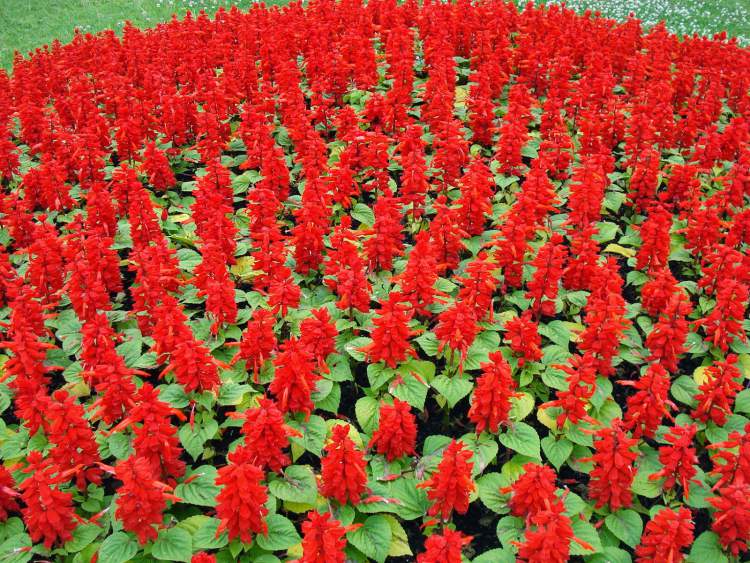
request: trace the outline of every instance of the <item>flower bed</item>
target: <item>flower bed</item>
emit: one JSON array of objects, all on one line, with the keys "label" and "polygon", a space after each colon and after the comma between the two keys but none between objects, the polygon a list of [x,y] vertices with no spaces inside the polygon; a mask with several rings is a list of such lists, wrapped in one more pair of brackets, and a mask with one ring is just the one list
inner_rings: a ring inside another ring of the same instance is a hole
[{"label": "flower bed", "polygon": [[750,352],[747,311],[750,282],[750,52],[723,38],[680,40],[663,29],[578,15],[560,7],[523,9],[501,2],[429,4],[341,1],[200,15],[142,30],[84,36],[16,60],[11,77],[0,73],[0,297],[4,359],[0,399],[0,558],[9,561],[286,561],[551,562],[582,558],[587,561],[724,561],[745,558],[750,532]]}]

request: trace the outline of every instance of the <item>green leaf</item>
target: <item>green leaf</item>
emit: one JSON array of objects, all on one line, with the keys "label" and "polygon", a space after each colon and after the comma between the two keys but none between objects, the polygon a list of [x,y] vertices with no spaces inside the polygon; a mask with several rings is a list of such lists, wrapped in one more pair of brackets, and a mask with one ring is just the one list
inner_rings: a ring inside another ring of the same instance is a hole
[{"label": "green leaf", "polygon": [[129,436],[123,433],[119,432],[111,435],[107,440],[107,444],[111,453],[118,459],[124,459],[128,457],[131,451],[131,442]]},{"label": "green leaf", "polygon": [[463,444],[474,453],[471,460],[473,463],[473,474],[477,475],[483,472],[486,467],[494,460],[499,450],[499,447],[493,436],[487,433],[483,433],[478,436],[474,433],[464,434],[460,439]]},{"label": "green leaf", "polygon": [[175,527],[161,530],[158,537],[154,542],[152,549],[152,554],[156,559],[168,561],[175,561],[190,562],[192,555],[192,538],[189,532],[180,528]]},{"label": "green leaf", "polygon": [[116,532],[104,540],[99,549],[98,563],[123,563],[133,558],[139,550],[139,546],[137,541],[129,535],[124,532]]},{"label": "green leaf", "polygon": [[568,348],[571,338],[571,332],[564,322],[558,320],[554,320],[546,324],[540,324],[538,330],[541,335],[546,337],[553,342],[552,343],[565,349]]},{"label": "green leaf", "polygon": [[292,502],[306,504],[314,504],[318,495],[317,485],[314,473],[310,466],[304,465],[293,465],[286,468],[282,477],[276,478],[269,482],[269,490],[272,495],[279,499]]},{"label": "green leaf", "polygon": [[242,401],[244,394],[251,391],[252,389],[249,385],[236,383],[237,382],[226,382],[221,385],[219,392],[218,399],[217,401],[220,406],[234,406],[239,405]]},{"label": "green leaf", "polygon": [[590,545],[592,549],[585,548],[571,539],[570,550],[570,555],[588,555],[602,551],[602,545],[597,530],[590,522],[582,520],[579,517],[571,518],[571,524],[575,537],[585,542]]},{"label": "green leaf", "polygon": [[479,555],[472,560],[472,563],[515,563],[516,557],[514,553],[510,549],[502,548],[494,548]]},{"label": "green leaf", "polygon": [[351,216],[352,218],[369,227],[371,227],[374,225],[375,219],[374,213],[371,207],[366,204],[362,203],[356,203],[351,212]]},{"label": "green leaf", "polygon": [[188,483],[182,483],[176,486],[175,491],[175,495],[180,498],[183,502],[199,506],[203,506],[216,507],[216,495],[222,490],[215,483],[217,475],[217,470],[214,466],[204,465],[191,471],[189,475],[193,480]]},{"label": "green leaf", "polygon": [[193,533],[193,548],[197,550],[220,549],[224,547],[229,543],[227,533],[223,532],[217,536],[217,532],[220,524],[220,520],[212,517],[207,517],[206,521]]},{"label": "green leaf", "polygon": [[428,388],[427,385],[421,382],[414,375],[405,375],[401,377],[401,381],[396,384],[391,384],[390,389],[391,394],[403,401],[408,403],[419,411],[423,410]]},{"label": "green leaf", "polygon": [[365,361],[365,354],[361,349],[368,345],[373,341],[368,337],[357,337],[348,342],[344,347],[347,352],[351,357],[360,362]]},{"label": "green leaf", "polygon": [[509,418],[514,421],[521,421],[527,417],[532,411],[535,405],[535,399],[530,393],[520,392],[520,397],[513,397],[511,400],[511,408],[509,412]]},{"label": "green leaf", "polygon": [[266,523],[268,528],[268,532],[265,536],[261,534],[255,536],[255,542],[263,549],[271,551],[285,550],[301,542],[301,538],[291,521],[287,518],[278,514],[269,514],[266,518]]},{"label": "green leaf", "polygon": [[706,531],[696,538],[693,544],[687,560],[690,563],[727,563],[728,559],[721,547],[718,536],[714,532]]},{"label": "green leaf", "polygon": [[617,547],[609,546],[604,546],[601,553],[592,555],[585,560],[589,563],[632,563],[632,559],[629,553],[626,551]]},{"label": "green leaf", "polygon": [[498,521],[496,532],[502,546],[506,548],[511,548],[513,542],[521,540],[523,535],[524,525],[524,520],[521,518],[513,516],[505,516]]},{"label": "green leaf", "polygon": [[64,549],[69,553],[76,553],[81,551],[93,542],[96,537],[104,530],[95,524],[84,524],[75,528],[72,533],[73,538],[64,545]]},{"label": "green leaf", "polygon": [[314,454],[320,458],[327,434],[327,426],[324,419],[317,415],[311,415],[309,419],[303,422],[289,421],[289,425],[301,433],[301,437],[294,436],[290,437],[290,441],[301,446],[306,450]]},{"label": "green leaf", "polygon": [[212,438],[216,433],[218,429],[218,424],[213,418],[207,422],[203,423],[195,423],[192,429],[190,424],[183,424],[178,431],[178,435],[182,444],[185,449],[195,461],[202,453],[205,442]]},{"label": "green leaf", "polygon": [[431,385],[435,389],[445,398],[450,408],[454,407],[458,402],[470,393],[473,388],[473,383],[469,380],[459,375],[452,377],[448,377],[444,375],[440,375],[432,381]]},{"label": "green leaf", "polygon": [[403,557],[412,555],[412,551],[409,545],[407,534],[403,527],[397,519],[390,515],[383,515],[390,527],[392,538],[388,554],[389,557]]},{"label": "green leaf", "polygon": [[750,413],[750,389],[744,389],[737,394],[735,400],[735,404],[734,413]]},{"label": "green leaf", "polygon": [[416,487],[417,483],[416,479],[403,477],[394,481],[391,487],[391,496],[400,502],[396,507],[396,512],[403,520],[412,520],[420,518],[425,514],[429,504],[426,491]]},{"label": "green leaf", "polygon": [[500,435],[499,438],[501,444],[521,454],[537,459],[541,460],[540,443],[539,437],[535,429],[527,424],[522,422],[518,422],[511,426],[506,433]]},{"label": "green leaf", "polygon": [[355,407],[355,413],[357,421],[364,432],[370,434],[375,430],[379,409],[379,402],[372,397],[364,396],[357,400]]},{"label": "green leaf", "polygon": [[483,504],[489,509],[498,514],[506,514],[509,512],[508,501],[509,495],[501,493],[500,489],[508,486],[510,482],[506,476],[499,473],[489,473],[484,475],[477,480],[478,495]]},{"label": "green leaf", "polygon": [[639,514],[633,510],[627,509],[622,509],[605,517],[605,524],[610,531],[619,539],[629,546],[634,548],[639,542],[643,529],[643,522]]},{"label": "green leaf", "polygon": [[168,385],[163,385],[159,386],[159,397],[161,401],[165,402],[174,408],[180,409],[186,407],[189,403],[189,399],[182,386],[178,384],[170,384]]},{"label": "green leaf", "polygon": [[384,562],[389,552],[392,539],[392,534],[391,527],[385,517],[381,515],[374,515],[367,518],[361,527],[346,534],[350,543],[368,557],[380,563]]},{"label": "green leaf", "polygon": [[558,471],[562,465],[570,456],[573,450],[573,443],[565,438],[562,438],[558,440],[551,436],[547,436],[541,440],[541,446],[544,453],[547,458]]},{"label": "green leaf", "polygon": [[693,378],[683,374],[674,381],[671,387],[671,394],[676,400],[682,403],[693,407],[696,405],[695,396],[698,392],[698,388],[697,384]]}]

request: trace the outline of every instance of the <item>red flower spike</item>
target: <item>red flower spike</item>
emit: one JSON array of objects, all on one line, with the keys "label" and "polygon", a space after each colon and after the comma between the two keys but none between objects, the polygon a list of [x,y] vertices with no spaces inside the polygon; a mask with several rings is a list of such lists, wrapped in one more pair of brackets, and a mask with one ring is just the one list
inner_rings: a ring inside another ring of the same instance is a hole
[{"label": "red flower spike", "polygon": [[472,536],[467,536],[458,531],[451,530],[450,528],[444,528],[442,534],[434,534],[427,538],[425,542],[425,551],[417,556],[417,563],[459,563],[463,560],[462,551],[465,546],[470,544],[472,540]]},{"label": "red flower spike", "polygon": [[682,550],[690,546],[693,541],[693,531],[694,527],[689,509],[683,507],[676,511],[670,508],[665,508],[661,510],[647,523],[640,543],[635,549],[636,563],[649,563],[663,560],[667,563],[680,563],[686,559]]},{"label": "red flower spike", "polygon": [[442,459],[433,475],[426,481],[416,486],[428,489],[428,499],[433,502],[428,511],[428,515],[433,516],[440,515],[443,521],[449,520],[454,510],[460,514],[464,514],[468,510],[469,498],[470,493],[475,490],[476,486],[472,478],[473,462],[469,461],[474,453],[464,447],[461,441],[452,440],[443,453]]},{"label": "red flower spike", "polygon": [[516,383],[512,376],[510,367],[500,351],[490,353],[488,362],[481,364],[482,375],[477,378],[471,401],[471,405],[468,415],[469,419],[476,425],[476,432],[480,433],[487,430],[493,434],[497,433],[501,424],[506,424],[510,421],[508,417],[511,407],[511,398],[521,396],[515,392]]},{"label": "red flower spike", "polygon": [[533,463],[528,463],[523,466],[523,472],[509,488],[511,495],[509,504],[512,514],[527,519],[534,516],[538,513],[548,509],[553,503],[557,502],[555,482],[557,478],[555,471],[550,467]]},{"label": "red flower spike", "polygon": [[417,433],[416,417],[411,413],[409,404],[394,398],[392,406],[381,401],[378,424],[368,447],[374,446],[378,454],[384,455],[389,462],[407,455],[414,455]]},{"label": "red flower spike", "polygon": [[258,407],[249,409],[238,415],[244,418],[242,432],[245,438],[244,453],[249,461],[265,470],[280,472],[282,468],[290,463],[290,459],[283,451],[289,444],[288,437],[298,433],[284,423],[283,414],[272,400],[264,397],[258,400]]},{"label": "red flower spike", "polygon": [[360,527],[360,524],[344,526],[328,512],[322,513],[312,511],[307,514],[307,519],[302,524],[303,537],[302,542],[302,556],[298,563],[344,563],[346,559],[345,548],[347,544],[345,534]]},{"label": "red flower spike", "polygon": [[153,468],[149,461],[136,455],[119,462],[115,468],[115,477],[123,483],[117,490],[117,495],[115,516],[121,521],[125,530],[135,533],[139,541],[142,545],[158,537],[157,528],[162,522],[162,514],[166,506],[166,497],[163,485],[156,480]]},{"label": "red flower spike", "polygon": [[371,333],[372,343],[362,349],[370,362],[384,361],[389,367],[394,368],[401,362],[405,361],[410,356],[417,356],[408,340],[414,333],[409,327],[409,323],[413,315],[413,311],[404,301],[403,295],[398,292],[391,292],[387,301],[381,301],[378,316],[373,319],[374,328]]},{"label": "red flower spike", "polygon": [[331,440],[324,449],[325,456],[321,459],[321,475],[322,479],[321,492],[325,497],[336,500],[342,505],[350,502],[355,505],[360,502],[362,493],[366,490],[367,476],[365,470],[367,465],[363,454],[356,446],[349,436],[349,425],[335,425],[332,430]]},{"label": "red flower spike", "polygon": [[750,538],[750,484],[742,483],[736,483],[719,489],[719,496],[708,499],[716,510],[713,514],[711,528],[719,537],[720,542],[723,548],[735,557],[748,549],[748,538]]},{"label": "red flower spike", "polygon": [[677,482],[682,486],[685,499],[689,500],[689,483],[700,483],[693,479],[697,472],[698,460],[693,442],[698,428],[695,424],[684,426],[674,426],[663,438],[670,444],[659,448],[659,461],[663,466],[660,471],[649,476],[650,480],[664,479],[662,486],[664,490],[672,490]]},{"label": "red flower spike", "polygon": [[730,354],[726,361],[716,362],[705,370],[706,380],[700,385],[698,394],[694,397],[698,406],[692,411],[691,416],[697,420],[704,422],[711,420],[717,425],[722,426],[726,423],[727,417],[732,411],[735,396],[742,388],[739,382],[742,378],[742,374],[735,365],[739,358],[734,354]]},{"label": "red flower spike", "polygon": [[261,483],[266,479],[263,470],[244,458],[243,452],[239,451],[228,455],[229,464],[219,469],[216,480],[216,485],[222,487],[216,498],[217,502],[216,515],[221,521],[217,533],[227,530],[230,541],[238,537],[243,543],[251,544],[253,540],[253,534],[267,534],[267,525],[265,520],[268,510],[265,505],[268,499],[267,487]]},{"label": "red flower spike", "polygon": [[274,378],[269,387],[270,391],[276,399],[279,409],[283,412],[303,412],[308,418],[314,407],[311,396],[315,388],[315,383],[320,377],[315,371],[316,367],[313,355],[296,339],[292,338],[283,344],[273,363],[275,368]]}]

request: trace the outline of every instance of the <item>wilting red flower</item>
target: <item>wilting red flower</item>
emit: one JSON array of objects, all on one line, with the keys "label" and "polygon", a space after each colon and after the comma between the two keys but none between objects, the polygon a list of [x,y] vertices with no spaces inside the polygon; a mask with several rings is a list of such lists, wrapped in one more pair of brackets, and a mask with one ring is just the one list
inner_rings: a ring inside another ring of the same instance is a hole
[{"label": "wilting red flower", "polygon": [[624,418],[625,428],[633,431],[633,436],[637,438],[643,435],[649,438],[653,437],[664,416],[669,416],[669,410],[677,407],[668,398],[671,382],[668,374],[660,364],[654,363],[649,365],[645,373],[636,381],[619,381],[620,384],[632,386],[636,389],[636,393],[627,398],[627,404]]},{"label": "wilting red flower", "polygon": [[21,498],[26,507],[21,510],[23,519],[31,539],[35,543],[43,541],[45,548],[49,549],[56,543],[62,544],[72,539],[72,531],[77,527],[73,502],[73,495],[53,487],[67,481],[66,477],[58,473],[38,451],[30,451],[26,459],[28,466],[22,471],[29,476],[18,487],[21,492]]},{"label": "wilting red flower", "polygon": [[748,548],[747,542],[750,537],[750,484],[744,483],[736,483],[720,489],[718,496],[708,499],[716,510],[713,515],[711,529],[718,535],[722,547],[736,557]]},{"label": "wilting red flower", "polygon": [[463,546],[464,547],[472,541],[472,536],[466,536],[460,532],[452,530],[449,528],[444,528],[442,534],[432,534],[425,542],[425,551],[417,556],[417,563],[461,563]]},{"label": "wilting red flower", "polygon": [[523,467],[523,471],[516,481],[505,490],[510,490],[511,494],[509,504],[512,515],[526,518],[531,517],[544,510],[548,510],[553,503],[557,501],[555,484],[557,476],[554,470],[548,466],[534,463],[526,463]]},{"label": "wilting red flower", "polygon": [[268,499],[267,488],[262,482],[266,479],[263,470],[246,459],[241,452],[235,452],[228,455],[229,464],[218,470],[216,485],[222,487],[216,498],[217,503],[216,514],[221,521],[217,533],[227,530],[230,541],[236,538],[247,544],[252,543],[253,534],[267,534],[267,525],[265,519],[268,510],[265,505]]},{"label": "wilting red flower", "polygon": [[706,380],[700,385],[699,390],[695,397],[697,404],[696,408],[692,411],[691,416],[696,419],[705,422],[710,419],[717,425],[722,426],[726,423],[727,416],[731,414],[735,396],[742,388],[739,382],[743,376],[735,365],[738,359],[735,354],[730,354],[726,361],[716,362],[705,370]]},{"label": "wilting red flower", "polygon": [[689,509],[683,507],[676,511],[670,508],[665,508],[661,510],[646,524],[644,532],[639,545],[635,547],[636,563],[649,563],[655,561],[664,561],[668,563],[681,563],[684,559],[683,549],[688,547],[692,544],[694,527]]},{"label": "wilting red flower", "polygon": [[273,361],[275,369],[274,378],[269,387],[270,392],[275,396],[280,410],[284,412],[302,412],[308,417],[314,407],[311,397],[316,381],[321,378],[315,371],[315,364],[313,355],[295,337],[282,344],[281,350]]},{"label": "wilting red flower", "polygon": [[710,474],[721,476],[713,488],[716,489],[729,484],[750,484],[750,422],[744,427],[744,432],[734,431],[729,434],[727,440],[711,444],[706,447],[715,451],[712,456],[713,468]]},{"label": "wilting red flower", "polygon": [[608,505],[613,512],[622,507],[629,507],[632,502],[632,494],[630,489],[635,476],[634,462],[638,455],[633,449],[639,440],[627,436],[619,419],[614,419],[609,426],[595,432],[594,453],[590,458],[580,459],[581,462],[593,461],[594,467],[590,472],[589,495],[596,503],[597,508]]},{"label": "wilting red flower", "polygon": [[489,362],[481,364],[482,375],[477,378],[468,415],[470,420],[475,424],[477,433],[487,430],[492,433],[497,433],[500,425],[509,422],[508,414],[511,408],[511,398],[521,396],[515,392],[516,383],[512,376],[510,366],[499,350],[489,355]]},{"label": "wilting red flower", "polygon": [[414,334],[409,327],[409,322],[413,316],[413,312],[408,305],[404,303],[404,297],[398,292],[391,292],[387,300],[381,300],[379,314],[372,321],[375,326],[371,333],[372,343],[362,349],[370,362],[384,361],[390,368],[396,368],[397,364],[404,361],[411,355],[416,355],[408,340]]},{"label": "wilting red flower", "polygon": [[474,310],[465,301],[457,301],[438,315],[438,323],[434,330],[435,335],[439,341],[438,349],[441,353],[447,345],[453,351],[460,353],[460,361],[463,362],[466,358],[469,349],[480,330]]},{"label": "wilting red flower", "polygon": [[426,481],[416,486],[428,489],[428,498],[433,502],[427,513],[432,516],[439,515],[444,520],[449,520],[454,510],[460,514],[464,514],[468,509],[470,493],[475,490],[476,486],[472,478],[473,462],[469,461],[473,454],[461,441],[452,440],[443,453],[442,459],[433,475]]},{"label": "wilting red flower", "polygon": [[672,490],[677,482],[682,486],[685,498],[689,499],[689,486],[693,479],[697,471],[695,467],[698,463],[696,452],[693,442],[697,429],[697,425],[692,424],[685,426],[675,426],[663,437],[670,445],[659,447],[659,461],[663,466],[661,470],[651,475],[649,479],[653,481],[664,477],[663,490]]},{"label": "wilting red flower", "polygon": [[528,309],[520,316],[514,317],[506,322],[505,326],[506,334],[504,340],[509,343],[511,350],[519,357],[518,362],[518,367],[523,367],[526,362],[533,362],[541,360],[543,356],[541,348],[541,337],[538,331],[538,325],[532,318],[532,311]]},{"label": "wilting red flower", "polygon": [[289,446],[288,437],[296,432],[284,424],[283,414],[272,400],[263,397],[258,400],[258,406],[247,410],[237,416],[244,418],[242,432],[245,438],[244,453],[249,461],[263,469],[278,472],[290,462],[289,457],[282,451]]},{"label": "wilting red flower", "polygon": [[302,556],[298,563],[344,563],[346,559],[345,548],[347,543],[344,536],[347,532],[357,529],[361,525],[342,526],[340,522],[332,517],[329,512],[321,513],[312,511],[307,514],[307,519],[302,524],[303,537],[302,542]]},{"label": "wilting red flower", "polygon": [[406,455],[411,455],[415,453],[415,448],[417,429],[415,417],[410,411],[410,405],[394,397],[392,406],[382,401],[380,405],[378,427],[374,432],[369,447],[375,446],[377,453],[385,456],[389,462]]},{"label": "wilting red flower", "polygon": [[117,495],[115,516],[121,521],[125,530],[135,533],[140,543],[143,544],[158,537],[157,528],[162,522],[163,517],[162,513],[166,507],[166,498],[175,498],[164,493],[167,486],[156,479],[154,469],[147,459],[134,455],[120,462],[115,468],[115,477],[123,483],[117,490]]},{"label": "wilting red flower", "polygon": [[321,492],[325,497],[335,499],[342,505],[350,502],[355,505],[359,503],[362,493],[366,490],[367,478],[365,470],[367,465],[362,452],[356,446],[349,436],[349,425],[340,424],[333,427],[330,442],[324,448],[325,455],[321,461],[321,475],[322,479]]}]

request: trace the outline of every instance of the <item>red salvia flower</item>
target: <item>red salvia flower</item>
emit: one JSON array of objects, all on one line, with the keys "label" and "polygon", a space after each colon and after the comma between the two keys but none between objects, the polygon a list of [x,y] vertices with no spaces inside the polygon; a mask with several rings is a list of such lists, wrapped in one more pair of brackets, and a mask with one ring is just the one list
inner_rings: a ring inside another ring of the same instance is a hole
[{"label": "red salvia flower", "polygon": [[474,454],[467,449],[461,441],[452,440],[443,453],[442,459],[433,475],[426,481],[416,486],[428,489],[428,497],[432,504],[427,513],[432,516],[438,515],[445,521],[449,520],[454,510],[460,514],[464,514],[468,510],[469,496],[476,487],[472,477],[473,462],[469,461]]},{"label": "red salvia flower", "polygon": [[534,463],[526,463],[523,467],[523,472],[515,482],[508,488],[511,492],[511,497],[509,503],[512,515],[526,518],[532,517],[538,513],[548,509],[553,503],[557,501],[555,484],[557,476],[553,469],[547,466]]},{"label": "red salvia flower", "polygon": [[430,243],[430,234],[426,231],[421,231],[415,235],[415,243],[409,255],[405,270],[397,278],[404,301],[409,301],[417,315],[426,316],[431,315],[428,307],[434,303],[436,294],[434,286],[438,278],[437,261],[432,247]]},{"label": "red salvia flower", "polygon": [[632,502],[631,486],[635,476],[635,469],[633,465],[638,455],[633,449],[639,440],[627,436],[619,419],[614,419],[608,427],[602,428],[595,433],[594,454],[589,458],[579,460],[583,462],[592,461],[595,467],[590,471],[589,495],[595,502],[596,509],[608,504],[611,511],[615,511],[622,507],[629,507]]},{"label": "red salvia flower", "polygon": [[655,363],[649,365],[645,373],[636,381],[619,381],[620,384],[632,386],[636,389],[636,393],[627,398],[624,420],[625,428],[632,431],[635,439],[643,435],[649,438],[653,438],[658,427],[665,416],[669,416],[669,410],[677,407],[668,398],[671,383],[668,372],[659,364]]},{"label": "red salvia flower", "polygon": [[459,563],[463,560],[462,551],[465,546],[469,544],[472,540],[472,536],[467,536],[458,531],[451,530],[450,528],[444,528],[442,534],[432,534],[425,542],[425,551],[417,556],[417,563]]},{"label": "red salvia flower", "polygon": [[355,505],[359,504],[362,493],[366,490],[367,478],[365,470],[367,464],[362,453],[356,446],[349,436],[349,426],[344,424],[333,426],[331,440],[324,448],[324,456],[321,461],[321,475],[322,479],[321,492],[325,497],[337,500],[342,505],[350,502]]},{"label": "red salvia flower", "polygon": [[417,427],[415,417],[410,411],[410,404],[394,398],[392,405],[382,402],[379,411],[378,427],[374,432],[369,447],[375,446],[377,453],[384,455],[389,462],[406,455],[414,455],[417,433]]},{"label": "red salvia flower", "polygon": [[216,556],[212,554],[209,554],[205,552],[199,552],[194,554],[191,559],[191,563],[216,563]]},{"label": "red salvia flower", "polygon": [[700,385],[698,393],[695,397],[697,404],[696,408],[692,411],[691,416],[697,420],[704,422],[711,420],[717,425],[722,426],[726,423],[727,416],[731,414],[735,396],[742,388],[739,382],[743,376],[735,365],[738,360],[737,355],[729,354],[726,361],[716,362],[707,368],[705,372],[706,380]]},{"label": "red salvia flower", "polygon": [[482,375],[477,378],[468,415],[470,420],[476,425],[476,432],[480,433],[486,430],[492,433],[497,433],[501,424],[506,424],[510,421],[508,417],[511,407],[511,398],[521,396],[515,392],[516,383],[512,376],[510,366],[499,350],[489,354],[489,362],[481,364]]},{"label": "red salvia flower", "polygon": [[305,319],[300,323],[300,345],[305,348],[315,357],[321,370],[326,371],[327,367],[325,361],[328,355],[336,351],[335,340],[338,335],[338,331],[334,322],[326,308],[322,308],[310,310],[312,316]]},{"label": "red salvia flower", "polygon": [[282,468],[290,463],[289,457],[282,451],[289,446],[288,437],[297,433],[284,423],[283,414],[272,400],[263,397],[258,400],[258,406],[247,410],[237,416],[244,418],[242,432],[245,438],[244,454],[250,462],[266,470],[280,472]]},{"label": "red salvia flower", "polygon": [[541,337],[538,331],[538,325],[532,318],[532,311],[528,308],[521,316],[517,316],[509,320],[505,323],[505,327],[506,332],[504,340],[508,343],[511,349],[518,358],[518,363],[519,367],[523,367],[527,362],[535,362],[541,360],[543,356],[541,348]]},{"label": "red salvia flower", "polygon": [[175,498],[165,493],[167,486],[156,479],[153,467],[148,460],[135,455],[121,461],[115,468],[115,476],[122,484],[117,490],[117,495],[115,516],[121,521],[125,530],[135,533],[140,543],[144,544],[158,537],[157,528],[162,522],[163,517],[162,513],[166,507],[166,498]]},{"label": "red salvia flower", "polygon": [[279,409],[283,412],[301,412],[309,416],[314,406],[311,397],[315,387],[315,382],[321,377],[315,372],[316,366],[313,356],[307,348],[302,345],[298,339],[292,338],[283,344],[280,351],[273,361],[275,369],[274,378],[269,387],[270,392],[275,396]]},{"label": "red salvia flower", "polygon": [[659,461],[663,466],[661,470],[651,475],[649,480],[665,479],[662,486],[664,490],[672,490],[677,482],[682,486],[685,498],[689,499],[689,486],[691,482],[699,483],[692,480],[697,472],[695,466],[699,463],[693,442],[697,429],[696,425],[692,424],[685,426],[674,426],[663,438],[670,444],[659,448]]},{"label": "red salvia flower", "polygon": [[518,561],[530,563],[563,563],[569,560],[570,552],[570,542],[575,541],[587,549],[594,549],[587,544],[574,536],[570,518],[563,514],[565,510],[563,503],[559,499],[547,508],[538,512],[529,518],[523,542],[517,543],[518,549]]},{"label": "red salvia flower", "polygon": [[236,452],[228,455],[229,464],[218,470],[216,485],[222,487],[216,498],[217,503],[216,514],[221,521],[217,533],[227,530],[230,541],[238,537],[243,543],[252,544],[253,534],[267,534],[267,525],[265,520],[268,510],[265,505],[268,499],[267,488],[262,482],[266,479],[262,469],[245,459],[242,452]]},{"label": "red salvia flower", "polygon": [[381,300],[378,315],[373,320],[374,328],[371,333],[372,343],[363,348],[369,362],[384,361],[389,367],[394,368],[401,362],[405,361],[410,356],[416,356],[416,353],[409,342],[409,338],[415,333],[409,328],[409,323],[413,315],[413,311],[404,301],[403,295],[398,292],[391,292],[385,301]]},{"label": "red salvia flower", "polygon": [[21,498],[26,507],[21,510],[23,519],[31,539],[35,543],[42,541],[46,549],[50,549],[55,543],[62,544],[73,539],[72,531],[77,527],[73,502],[73,495],[53,487],[68,480],[62,475],[42,457],[41,452],[31,450],[26,459],[29,465],[22,471],[29,476],[18,486],[21,493]]},{"label": "red salvia flower", "polygon": [[455,352],[459,352],[461,363],[465,360],[469,349],[480,330],[474,310],[464,301],[457,301],[438,315],[438,323],[434,330],[435,335],[439,342],[437,351],[442,352],[446,346]]},{"label": "red salvia flower", "polygon": [[242,336],[242,340],[239,344],[239,358],[245,361],[248,367],[252,369],[254,380],[258,384],[258,376],[262,365],[269,358],[276,347],[277,341],[274,331],[275,319],[268,309],[258,308],[253,313]]},{"label": "red salvia flower", "polygon": [[716,510],[713,514],[711,528],[719,537],[720,542],[723,548],[737,558],[740,553],[748,549],[747,541],[750,536],[750,484],[744,483],[736,483],[720,489],[718,496],[708,499]]},{"label": "red salvia flower", "polygon": [[155,142],[149,142],[146,146],[143,155],[142,171],[146,174],[149,184],[153,186],[157,191],[164,191],[176,185],[176,180],[168,159],[164,153],[158,149]]},{"label": "red salvia flower", "polygon": [[661,510],[647,523],[639,545],[635,549],[636,563],[649,563],[657,561],[664,561],[668,563],[681,563],[685,557],[682,551],[693,543],[693,531],[694,527],[689,509],[683,507],[676,511],[670,508],[665,508]]},{"label": "red salvia flower", "polygon": [[535,268],[535,272],[528,284],[528,290],[525,297],[532,300],[532,310],[535,315],[553,316],[555,312],[555,300],[557,296],[559,283],[563,274],[563,267],[567,252],[562,243],[564,238],[556,232],[542,247],[538,252],[531,264]]},{"label": "red salvia flower", "polygon": [[298,563],[344,563],[346,559],[345,548],[347,544],[344,535],[348,532],[357,529],[360,525],[344,526],[328,512],[322,514],[315,511],[308,512],[307,518],[302,524],[303,537],[302,542],[302,556]]},{"label": "red salvia flower", "polygon": [[708,445],[708,449],[715,450],[712,454],[712,460],[714,467],[711,472],[712,475],[718,475],[719,479],[713,488],[717,489],[726,485],[736,483],[741,484],[750,483],[750,422],[745,427],[743,432],[735,431],[731,432],[726,440]]}]

